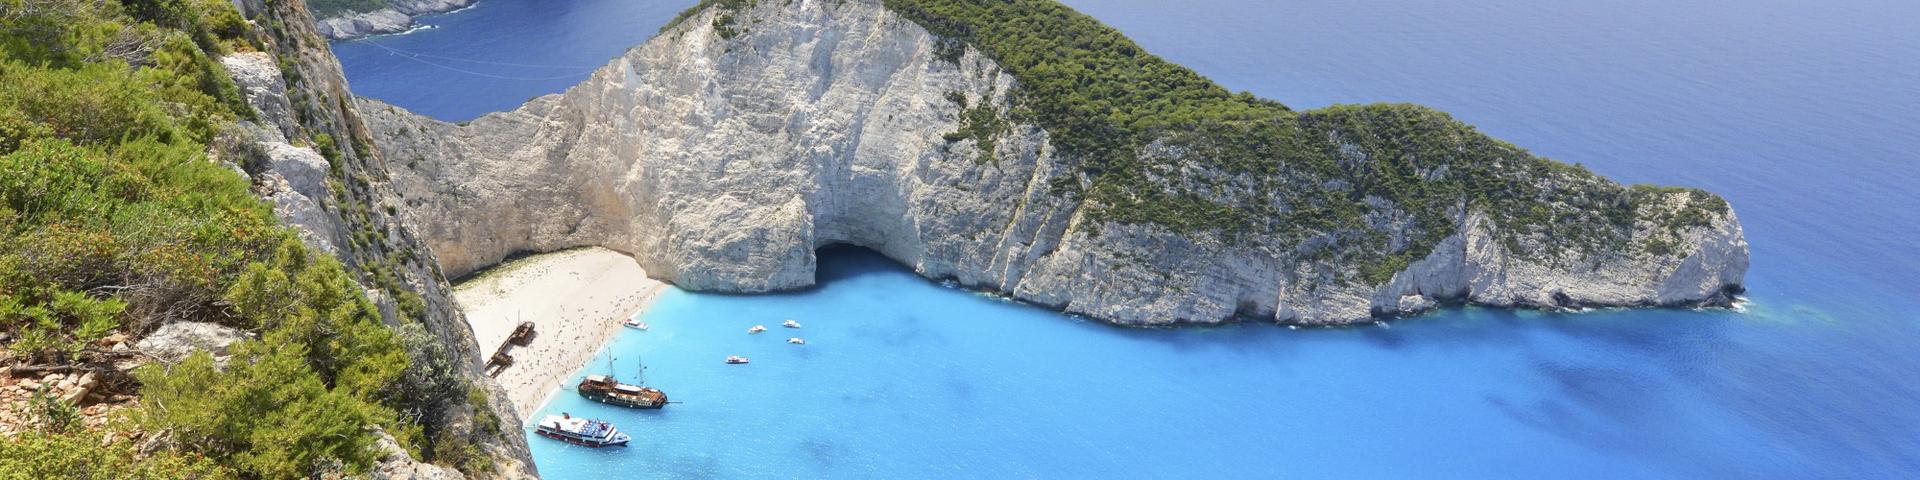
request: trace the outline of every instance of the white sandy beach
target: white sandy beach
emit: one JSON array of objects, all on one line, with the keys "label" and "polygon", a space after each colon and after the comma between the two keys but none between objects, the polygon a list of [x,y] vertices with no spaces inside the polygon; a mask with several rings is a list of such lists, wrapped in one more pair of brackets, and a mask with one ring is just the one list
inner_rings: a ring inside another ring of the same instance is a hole
[{"label": "white sandy beach", "polygon": [[455,286],[455,297],[462,305],[484,357],[492,354],[522,320],[535,322],[535,335],[530,345],[510,350],[516,362],[494,378],[509,394],[518,413],[525,418],[541,405],[547,396],[596,354],[622,327],[621,322],[641,312],[667,285],[647,277],[643,269],[629,256],[603,248],[583,248],[528,257],[497,266]]}]

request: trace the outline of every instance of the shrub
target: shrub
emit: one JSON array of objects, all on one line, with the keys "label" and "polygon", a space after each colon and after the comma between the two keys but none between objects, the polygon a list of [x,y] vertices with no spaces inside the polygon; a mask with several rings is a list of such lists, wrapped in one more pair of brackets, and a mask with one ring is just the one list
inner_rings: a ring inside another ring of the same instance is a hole
[{"label": "shrub", "polygon": [[389,7],[387,0],[313,0],[306,3],[317,18],[322,18],[360,12],[369,12]]},{"label": "shrub", "polygon": [[130,446],[120,442],[103,445],[97,437],[29,432],[0,439],[0,480],[34,480],[52,478],[77,479],[203,480],[234,479],[232,472],[198,455],[162,452],[146,456],[141,455]]},{"label": "shrub", "polygon": [[293,478],[314,476],[342,463],[356,474],[375,460],[374,437],[363,427],[391,417],[391,413],[338,390],[329,390],[307,363],[306,346],[287,337],[288,332],[273,332],[261,341],[240,343],[224,370],[215,368],[212,358],[202,350],[172,366],[150,365],[135,371],[143,386],[144,407],[136,413],[137,422],[148,431],[171,431],[174,438],[186,450],[208,454],[237,471],[256,478]]},{"label": "shrub", "polygon": [[[115,329],[137,334],[169,321],[213,321],[257,331],[260,339],[238,343],[224,370],[203,353],[175,365],[150,365],[135,372],[144,401],[132,417],[149,432],[172,431],[184,456],[164,452],[149,460],[165,469],[147,469],[124,447],[104,446],[81,431],[0,441],[0,478],[33,477],[291,478],[338,470],[362,472],[373,460],[371,425],[394,426],[400,374],[412,364],[406,351],[338,260],[308,251],[249,190],[249,179],[207,159],[208,143],[223,125],[251,113],[212,56],[238,44],[243,26],[224,0],[128,0],[120,4],[82,0],[0,0],[0,120],[0,328],[16,339],[9,350],[39,362],[91,363],[88,345]],[[95,463],[44,449],[76,442],[92,444]],[[67,405],[41,401],[39,411],[66,419]]]},{"label": "shrub", "polygon": [[68,433],[80,426],[81,418],[77,406],[48,394],[48,387],[43,385],[33,393],[28,405],[33,421],[38,427],[40,431],[53,434]]}]

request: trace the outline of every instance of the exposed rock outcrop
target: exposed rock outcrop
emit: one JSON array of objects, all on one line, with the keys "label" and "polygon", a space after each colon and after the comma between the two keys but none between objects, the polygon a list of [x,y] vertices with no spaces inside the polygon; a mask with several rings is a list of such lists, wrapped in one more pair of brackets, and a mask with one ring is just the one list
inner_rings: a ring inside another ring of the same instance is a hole
[{"label": "exposed rock outcrop", "polygon": [[415,27],[414,19],[419,16],[456,10],[470,6],[473,0],[387,0],[388,8],[364,12],[344,12],[340,15],[319,20],[316,24],[317,32],[328,39],[335,40],[353,39],[368,36],[406,32]]},{"label": "exposed rock outcrop", "polygon": [[229,355],[228,348],[231,344],[251,337],[246,332],[235,328],[212,323],[200,322],[175,322],[162,327],[138,342],[137,347],[148,354],[167,362],[177,362],[198,350],[205,350],[217,358]]},{"label": "exposed rock outcrop", "polygon": [[[1559,249],[1555,239],[1504,232],[1485,212],[1458,207],[1452,234],[1381,282],[1358,281],[1337,234],[1290,238],[1177,232],[1161,225],[1096,220],[1080,199],[1050,187],[1078,181],[1074,159],[1057,151],[1043,127],[1014,122],[988,144],[955,136],[968,103],[1007,112],[1018,80],[973,47],[949,56],[951,45],[872,0],[764,2],[737,12],[709,8],[626,53],[574,88],[460,125],[434,121],[370,99],[360,101],[376,143],[387,155],[404,217],[433,246],[446,272],[457,276],[495,263],[513,253],[598,245],[630,252],[653,274],[688,289],[750,293],[804,287],[814,282],[815,248],[840,242],[872,248],[930,278],[947,278],[1035,303],[1125,324],[1204,323],[1248,319],[1310,324],[1344,323],[1416,313],[1450,301],[1519,307],[1725,305],[1740,288],[1748,253],[1737,218],[1721,201],[1683,191],[1635,190],[1637,205],[1614,243],[1586,250]],[[1393,231],[1410,222],[1393,202],[1370,198],[1367,220],[1375,230]],[[1158,143],[1140,153],[1171,158],[1182,168],[1206,169],[1205,157]],[[1597,178],[1543,176],[1540,182],[1605,183],[1594,188],[1626,195],[1624,188]],[[1698,221],[1679,226],[1670,219],[1683,210]],[[1592,199],[1566,198],[1568,206]]]},{"label": "exposed rock outcrop", "polygon": [[390,434],[384,431],[377,431],[378,439],[374,447],[380,454],[378,462],[369,473],[370,478],[377,480],[464,480],[465,476],[456,470],[419,461],[411,456]]},{"label": "exposed rock outcrop", "polygon": [[[271,203],[278,218],[296,230],[305,244],[339,259],[367,291],[385,323],[398,332],[408,351],[410,366],[403,375],[404,392],[395,407],[418,419],[431,442],[451,442],[442,452],[479,452],[459,458],[423,458],[417,460],[471,468],[471,476],[483,478],[525,478],[535,473],[518,418],[501,389],[481,372],[479,349],[427,244],[397,214],[398,200],[388,183],[386,166],[354,107],[338,64],[302,2],[240,0],[238,8],[255,27],[250,35],[262,52],[233,54],[220,60],[256,114],[256,120],[242,122],[216,142],[216,156],[237,166],[252,179],[254,192]],[[380,468],[394,472],[413,472],[433,478],[446,471],[433,465],[398,465],[388,461]]]}]

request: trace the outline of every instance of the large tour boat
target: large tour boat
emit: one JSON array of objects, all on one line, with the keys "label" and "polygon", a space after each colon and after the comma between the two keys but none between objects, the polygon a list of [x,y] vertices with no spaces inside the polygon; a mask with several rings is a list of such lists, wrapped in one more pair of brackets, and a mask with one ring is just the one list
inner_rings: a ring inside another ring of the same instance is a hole
[{"label": "large tour boat", "polygon": [[573,444],[596,448],[611,446],[627,446],[631,436],[620,432],[611,424],[606,421],[572,417],[563,412],[561,415],[549,415],[537,425],[536,434]]},{"label": "large tour boat", "polygon": [[633,408],[650,409],[659,409],[669,402],[662,390],[643,386],[620,383],[609,375],[587,375],[577,387],[578,393],[587,399],[609,404]]}]

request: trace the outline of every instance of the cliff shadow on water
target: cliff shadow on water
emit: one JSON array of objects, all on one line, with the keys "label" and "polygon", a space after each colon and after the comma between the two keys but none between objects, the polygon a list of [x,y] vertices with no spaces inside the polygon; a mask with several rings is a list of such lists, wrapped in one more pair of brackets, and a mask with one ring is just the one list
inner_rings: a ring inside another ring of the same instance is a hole
[{"label": "cliff shadow on water", "polygon": [[807,288],[808,290],[820,288],[828,284],[886,272],[912,272],[907,266],[872,249],[856,245],[843,243],[835,243],[816,249],[815,256],[818,260],[815,274],[816,284]]},{"label": "cliff shadow on water", "polygon": [[[1013,298],[1000,292],[962,285],[950,279],[925,278],[904,264],[868,247],[836,242],[818,249],[815,285],[774,295],[812,295],[824,289],[845,287],[863,289],[860,295],[895,304],[916,298],[918,287],[937,286],[951,294],[1012,305],[1041,315],[1028,316],[1024,321],[1055,322],[1070,326],[1075,335],[1092,335],[1147,343],[1182,352],[1229,351],[1258,357],[1278,368],[1297,361],[1299,352],[1327,348],[1355,348],[1412,354],[1416,352],[1498,348],[1534,344],[1572,344],[1609,355],[1644,358],[1665,368],[1665,374],[1683,377],[1693,373],[1685,360],[1711,354],[1714,345],[1724,345],[1734,327],[1748,320],[1743,312],[1723,309],[1670,310],[1651,314],[1628,309],[1538,311],[1483,307],[1456,302],[1418,315],[1365,323],[1311,326],[1293,326],[1241,321],[1221,324],[1197,324],[1174,328],[1102,322]],[[1604,395],[1595,391],[1608,373],[1583,364],[1580,360],[1529,353],[1540,377],[1550,379],[1574,397],[1601,404],[1633,403],[1631,395]],[[939,318],[941,309],[916,315],[916,321],[974,321],[967,318]],[[1520,406],[1500,404],[1516,416],[1546,415],[1520,411]],[[713,293],[704,295],[753,297],[749,295]],[[1488,402],[1501,403],[1502,399],[1490,397]],[[1560,424],[1530,418],[1544,424]]]},{"label": "cliff shadow on water", "polygon": [[[1123,333],[1136,332],[1143,338],[1170,339],[1163,332],[1176,330],[1213,330],[1238,332],[1233,335],[1219,335],[1209,341],[1252,344],[1267,342],[1262,335],[1247,335],[1257,331],[1279,331],[1282,326],[1248,317],[1237,317],[1225,322],[1176,322],[1169,324],[1131,324],[1100,321],[1054,307],[1026,301],[986,285],[968,284],[952,276],[930,276],[916,272],[913,266],[875,249],[853,243],[835,242],[815,249],[815,282],[811,285],[779,293],[808,293],[839,284],[871,279],[884,282],[911,282],[938,286],[959,295],[975,296],[1052,314],[1055,319],[1083,325],[1098,331]],[[1309,327],[1308,331],[1337,329],[1341,327],[1372,328],[1377,324],[1344,324]],[[758,295],[750,293],[700,292],[704,294],[743,297]],[[885,296],[887,287],[883,285],[875,295]],[[913,278],[896,280],[883,278],[888,276]],[[1454,304],[1455,309],[1465,304]]]}]

